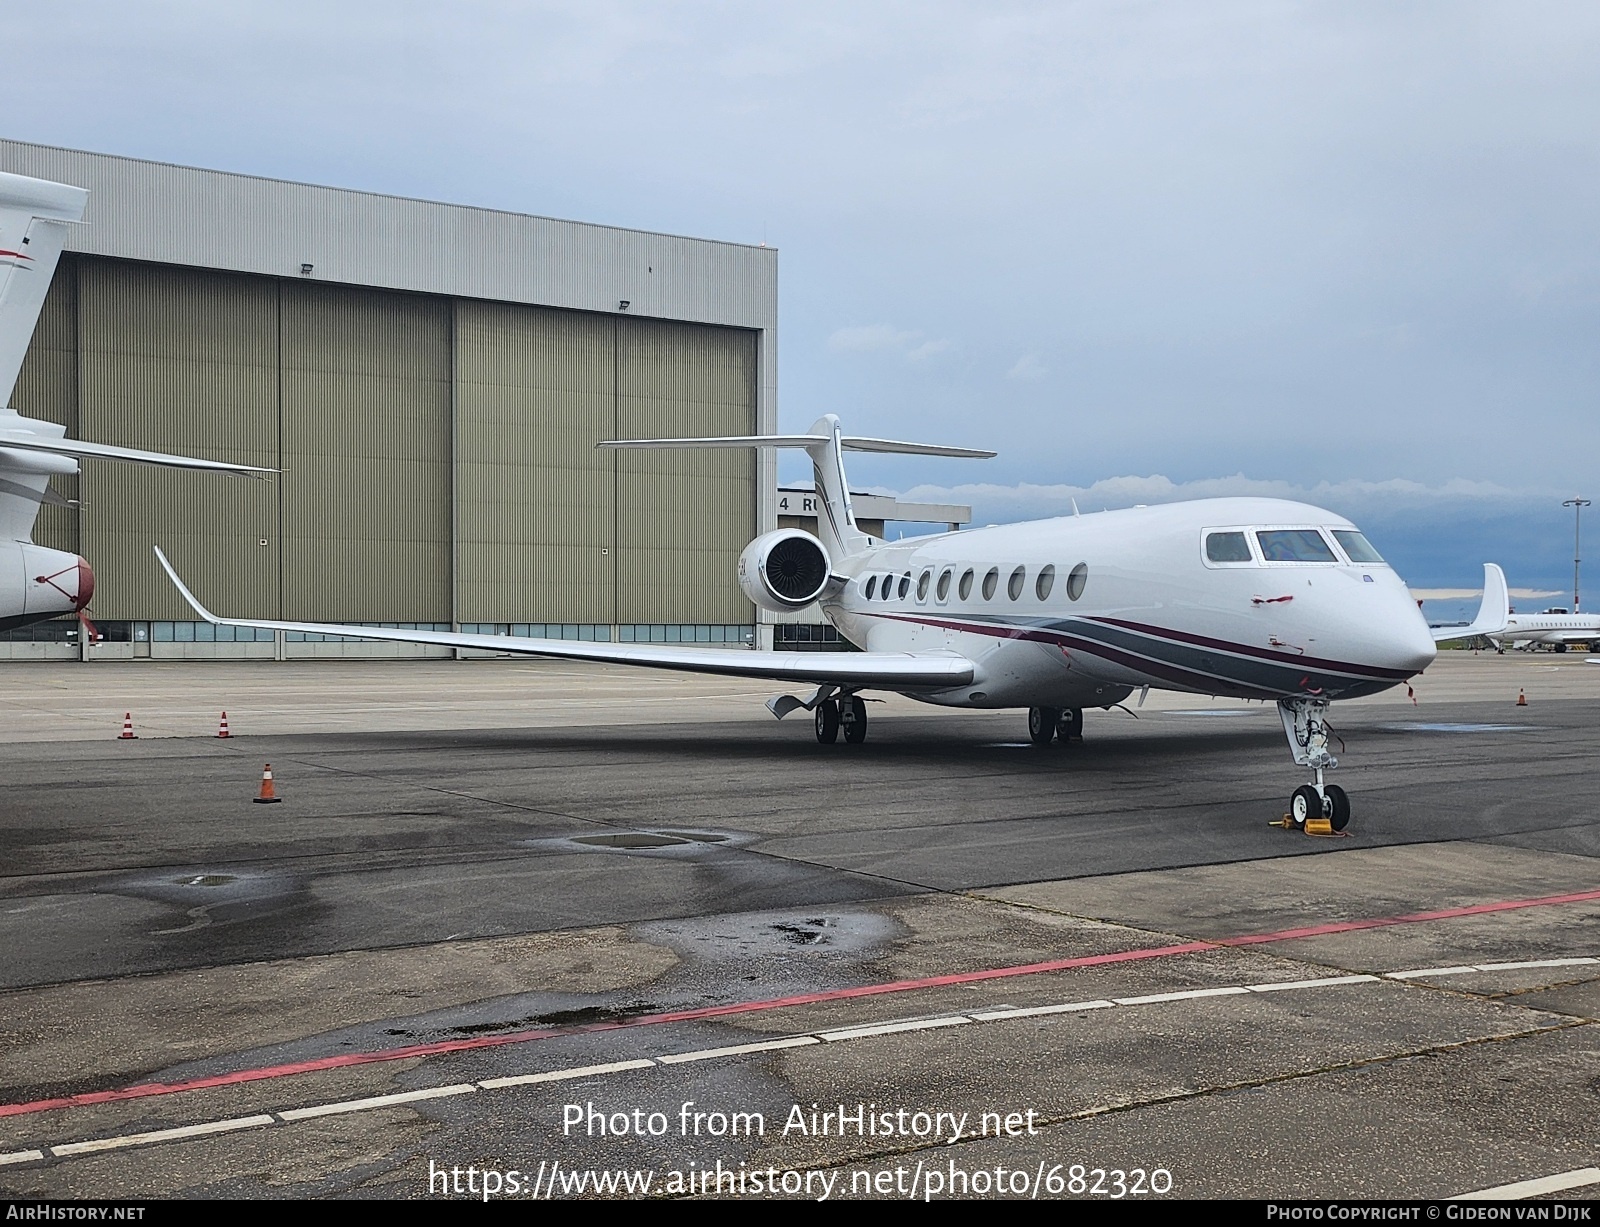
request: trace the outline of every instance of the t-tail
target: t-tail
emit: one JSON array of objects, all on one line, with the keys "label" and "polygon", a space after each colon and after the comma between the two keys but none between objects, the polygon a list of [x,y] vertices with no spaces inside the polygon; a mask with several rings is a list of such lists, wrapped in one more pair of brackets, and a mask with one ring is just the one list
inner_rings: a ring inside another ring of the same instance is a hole
[{"label": "t-tail", "polygon": [[772,447],[804,449],[812,460],[815,485],[821,504],[818,520],[818,536],[832,559],[840,559],[866,550],[872,539],[859,528],[854,512],[842,456],[845,451],[877,452],[964,458],[992,458],[996,453],[992,451],[842,435],[838,416],[829,413],[818,419],[807,434],[661,439],[611,440],[596,445],[605,448],[747,448]]},{"label": "t-tail", "polygon": [[0,407],[8,404],[65,242],[68,225],[82,220],[89,194],[82,188],[0,172]]}]

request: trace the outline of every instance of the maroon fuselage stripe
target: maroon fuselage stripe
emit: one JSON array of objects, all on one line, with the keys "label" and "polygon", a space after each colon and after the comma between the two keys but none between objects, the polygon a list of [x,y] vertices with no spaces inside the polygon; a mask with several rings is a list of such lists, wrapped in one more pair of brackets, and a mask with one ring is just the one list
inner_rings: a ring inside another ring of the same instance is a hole
[{"label": "maroon fuselage stripe", "polygon": [[915,991],[1235,947],[1240,947],[1600,899],[1600,889],[1529,899],[1501,901],[1380,918],[1338,922],[1235,937],[1185,943],[869,985],[649,1015],[570,1028],[554,1028],[333,1056],[170,1083],[149,1083],[118,1089],[0,1106],[0,1117],[18,1116],[56,1109],[157,1096],[361,1065],[500,1047],[559,1037],[753,1013],[840,1000]]}]

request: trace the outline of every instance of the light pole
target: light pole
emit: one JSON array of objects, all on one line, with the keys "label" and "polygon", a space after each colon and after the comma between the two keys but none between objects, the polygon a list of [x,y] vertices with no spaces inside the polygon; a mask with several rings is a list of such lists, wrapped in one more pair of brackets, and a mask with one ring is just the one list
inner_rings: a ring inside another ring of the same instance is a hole
[{"label": "light pole", "polygon": [[1591,500],[1576,497],[1563,502],[1563,507],[1573,507],[1575,512],[1574,584],[1573,613],[1580,613],[1579,594],[1579,579],[1581,512],[1583,507],[1591,505]]}]

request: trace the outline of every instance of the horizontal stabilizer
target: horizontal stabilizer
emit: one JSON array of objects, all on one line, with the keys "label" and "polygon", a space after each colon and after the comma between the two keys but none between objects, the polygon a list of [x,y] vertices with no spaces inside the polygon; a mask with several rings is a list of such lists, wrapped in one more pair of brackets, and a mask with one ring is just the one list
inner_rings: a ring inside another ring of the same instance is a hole
[{"label": "horizontal stabilizer", "polygon": [[275,469],[241,465],[198,458],[88,442],[79,440],[40,438],[0,432],[0,448],[78,458],[103,459],[199,470],[207,470],[239,475],[261,476],[280,472]]},{"label": "horizontal stabilizer", "polygon": [[[597,443],[596,447],[619,449],[623,448],[656,449],[689,448],[744,448],[767,447],[804,449],[822,447],[832,442],[830,436],[815,434],[774,435],[768,435],[620,440],[608,440]],[[988,450],[857,437],[844,436],[839,440],[844,450],[849,451],[907,454],[962,458],[993,458],[998,453]]]},{"label": "horizontal stabilizer", "polygon": [[481,634],[266,620],[220,618],[200,604],[158,546],[154,553],[184,599],[201,618],[213,624],[278,631],[430,645],[461,649],[534,655],[713,674],[905,691],[934,691],[969,684],[974,676],[973,662],[955,653],[796,653],[600,642],[579,642]]},{"label": "horizontal stabilizer", "polygon": [[1432,627],[1430,631],[1436,643],[1498,634],[1506,630],[1509,623],[1509,596],[1506,579],[1502,570],[1497,564],[1484,563],[1484,590],[1479,610],[1473,622],[1466,627]]}]

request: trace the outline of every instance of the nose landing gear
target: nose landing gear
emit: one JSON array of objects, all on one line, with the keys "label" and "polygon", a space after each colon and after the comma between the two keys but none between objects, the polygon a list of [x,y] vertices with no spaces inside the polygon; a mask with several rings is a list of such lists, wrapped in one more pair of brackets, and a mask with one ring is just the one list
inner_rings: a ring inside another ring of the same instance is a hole
[{"label": "nose landing gear", "polygon": [[1327,698],[1298,697],[1279,700],[1278,705],[1286,736],[1297,765],[1311,768],[1314,775],[1313,783],[1299,786],[1290,798],[1290,817],[1296,827],[1305,829],[1308,822],[1324,820],[1332,831],[1343,831],[1349,822],[1352,810],[1348,796],[1341,786],[1325,783],[1324,771],[1337,767],[1337,760],[1329,750],[1328,742],[1331,731],[1325,721],[1330,702]]}]

